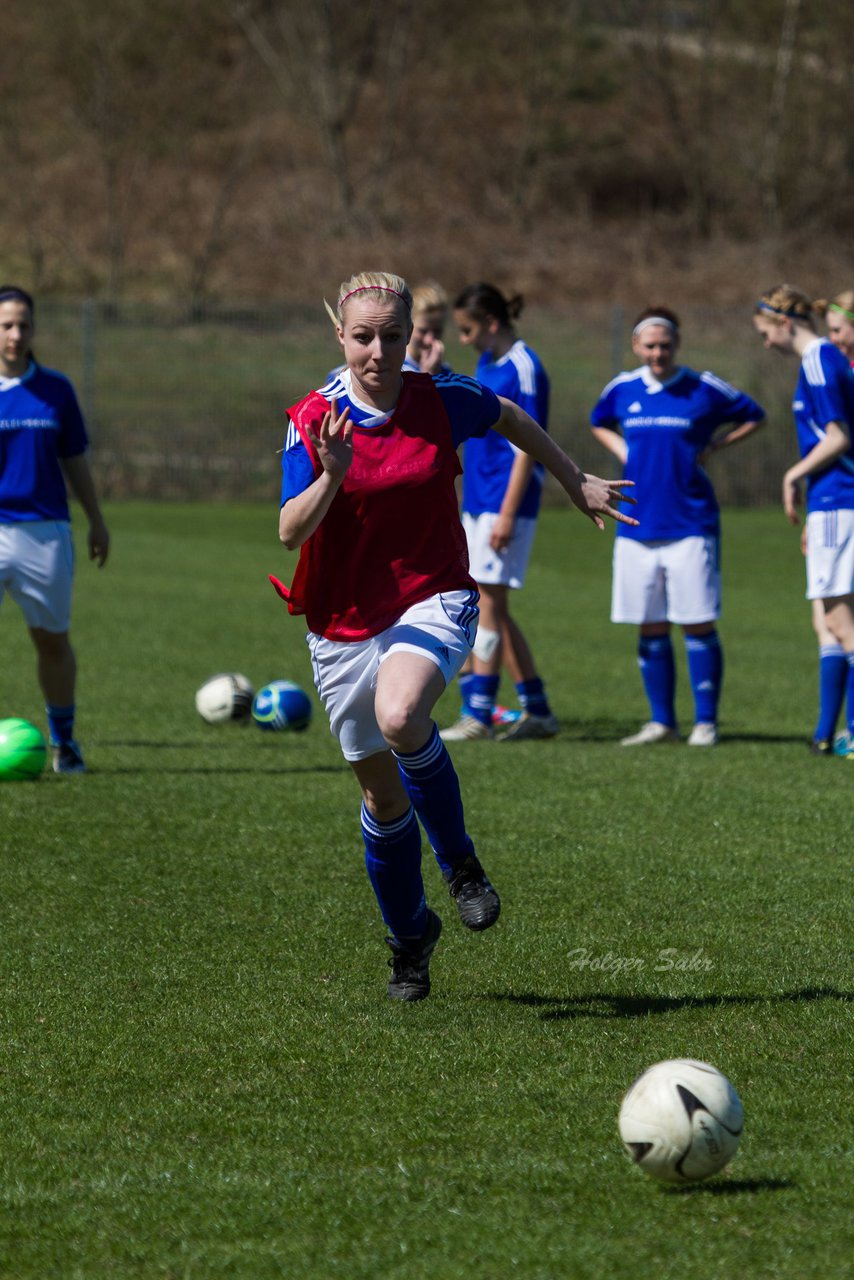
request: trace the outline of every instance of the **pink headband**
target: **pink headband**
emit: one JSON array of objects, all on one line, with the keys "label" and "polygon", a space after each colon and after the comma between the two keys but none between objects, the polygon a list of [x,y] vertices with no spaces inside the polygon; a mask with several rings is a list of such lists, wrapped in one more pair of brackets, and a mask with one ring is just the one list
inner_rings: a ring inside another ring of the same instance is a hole
[{"label": "pink headband", "polygon": [[363,286],[352,290],[345,295],[339,302],[339,307],[343,307],[344,303],[352,296],[359,293],[367,291],[382,291],[390,293],[402,300],[409,310],[409,305],[403,294],[391,288],[384,286]]}]

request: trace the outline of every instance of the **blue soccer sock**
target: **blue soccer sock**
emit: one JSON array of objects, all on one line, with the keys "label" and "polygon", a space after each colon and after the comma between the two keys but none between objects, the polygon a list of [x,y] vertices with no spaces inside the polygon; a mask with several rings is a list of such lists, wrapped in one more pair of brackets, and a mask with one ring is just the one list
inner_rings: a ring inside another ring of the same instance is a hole
[{"label": "blue soccer sock", "polygon": [[466,685],[466,700],[467,704],[466,713],[483,723],[491,726],[500,679],[500,675],[481,675],[473,674]]},{"label": "blue soccer sock", "polygon": [[638,662],[651,711],[651,719],[672,728],[676,725],[675,704],[675,660],[670,635],[661,636],[640,636],[638,647]]},{"label": "blue soccer sock", "polygon": [[423,937],[427,927],[427,910],[421,868],[421,837],[415,814],[411,806],[404,815],[388,823],[379,822],[362,803],[361,826],[366,852],[366,869],[385,923],[392,935],[399,940]]},{"label": "blue soccer sock", "polygon": [[469,671],[462,674],[458,677],[458,682],[459,690],[462,702],[461,709],[461,714],[466,715],[472,715],[469,704],[469,693],[472,683],[476,678],[473,672]]},{"label": "blue soccer sock", "polygon": [[474,846],[466,831],[459,781],[448,751],[434,723],[431,735],[420,751],[408,754],[394,752],[403,785],[423,827],[444,876],[449,877],[460,862],[474,853]]},{"label": "blue soccer sock", "polygon": [[75,704],[65,707],[59,707],[51,705],[46,706],[50,740],[53,745],[61,746],[70,743],[73,739],[73,735],[75,715]]},{"label": "blue soccer sock", "polygon": [[519,682],[515,685],[521,708],[532,715],[544,717],[551,715],[551,709],[545,693],[543,682],[539,676]]},{"label": "blue soccer sock", "polygon": [[689,674],[695,705],[695,722],[717,723],[719,702],[723,675],[723,654],[717,630],[699,635],[686,635],[685,640]]},{"label": "blue soccer sock", "polygon": [[848,658],[840,643],[819,645],[819,714],[813,737],[815,741],[831,741],[835,732],[848,682]]},{"label": "blue soccer sock", "polygon": [[847,727],[850,741],[854,741],[854,652],[847,653],[847,665],[848,669],[847,678]]}]

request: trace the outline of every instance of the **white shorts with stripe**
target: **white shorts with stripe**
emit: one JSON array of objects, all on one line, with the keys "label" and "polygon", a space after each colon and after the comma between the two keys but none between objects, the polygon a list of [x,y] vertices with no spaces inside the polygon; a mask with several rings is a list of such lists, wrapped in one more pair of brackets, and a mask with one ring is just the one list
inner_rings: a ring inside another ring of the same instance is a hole
[{"label": "white shorts with stripe", "polygon": [[346,642],[330,640],[310,632],[307,637],[316,688],[329,717],[331,733],[339,740],[345,759],[353,762],[389,749],[377,723],[374,704],[379,666],[393,653],[408,652],[427,658],[439,668],[447,685],[456,675],[471,652],[476,634],[479,613],[477,593],[468,589],[435,595],[409,608],[386,630],[366,641]]},{"label": "white shorts with stripe", "polygon": [[513,535],[505,551],[497,552],[490,545],[490,539],[497,517],[497,513],[483,513],[477,516],[463,513],[462,520],[468,543],[471,574],[475,581],[487,585],[504,585],[517,589],[523,586],[537,526],[537,518],[517,518],[514,523]]},{"label": "white shorts with stripe", "polygon": [[0,524],[0,603],[6,590],[21,608],[28,626],[56,633],[67,632],[70,624],[72,589],[74,566],[74,550],[70,524],[66,521],[23,521]]},{"label": "white shorts with stripe", "polygon": [[611,621],[636,624],[668,622],[684,626],[717,620],[721,611],[720,541],[717,537],[693,536],[675,540],[645,542],[618,535],[614,546]]},{"label": "white shorts with stripe", "polygon": [[837,598],[854,593],[854,509],[834,509],[810,513],[807,518],[807,586],[806,597],[811,600]]}]

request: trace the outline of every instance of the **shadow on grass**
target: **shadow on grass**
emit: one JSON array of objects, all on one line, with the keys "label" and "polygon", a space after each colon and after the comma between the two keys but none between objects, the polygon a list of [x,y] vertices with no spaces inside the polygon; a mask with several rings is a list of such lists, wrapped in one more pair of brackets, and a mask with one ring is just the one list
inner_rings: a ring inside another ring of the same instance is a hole
[{"label": "shadow on grass", "polygon": [[539,1015],[542,1020],[558,1020],[587,1017],[598,1018],[628,1018],[668,1013],[682,1010],[724,1006],[790,1002],[794,1003],[832,999],[848,1002],[854,1000],[854,993],[841,991],[831,988],[807,988],[802,990],[773,994],[721,995],[669,997],[661,996],[631,996],[602,992],[566,997],[538,995],[534,993],[488,993],[488,999],[541,1009]]},{"label": "shadow on grass", "polygon": [[[613,720],[601,718],[584,720],[566,718],[561,723],[561,732],[557,741],[566,745],[582,742],[618,745],[623,738],[638,731],[638,721]],[[809,738],[808,733],[784,734],[769,732],[732,732],[724,730],[721,734],[721,743],[789,744],[802,745],[806,748]]]},{"label": "shadow on grass", "polygon": [[98,766],[86,769],[89,776],[113,776],[151,774],[190,775],[273,775],[277,776],[301,774],[309,775],[350,773],[347,766],[293,765],[283,763],[278,765],[250,766],[216,765],[205,766],[201,765],[183,767],[167,766],[147,766],[141,765],[110,767]]},{"label": "shadow on grass", "polygon": [[752,1194],[790,1189],[796,1187],[796,1183],[789,1179],[761,1178],[763,1179],[732,1179],[727,1181],[694,1183],[684,1186],[675,1186],[661,1188],[665,1194],[681,1196],[688,1195],[729,1196]]}]

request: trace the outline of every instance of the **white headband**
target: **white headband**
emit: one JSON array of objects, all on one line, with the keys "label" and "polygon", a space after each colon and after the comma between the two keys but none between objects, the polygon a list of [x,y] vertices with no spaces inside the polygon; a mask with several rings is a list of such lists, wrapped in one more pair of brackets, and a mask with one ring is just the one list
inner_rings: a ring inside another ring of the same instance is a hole
[{"label": "white headband", "polygon": [[651,316],[641,319],[634,328],[632,334],[633,338],[638,336],[643,329],[651,325],[659,325],[664,326],[674,333],[678,332],[677,326],[670,320],[664,317],[658,316]]}]

